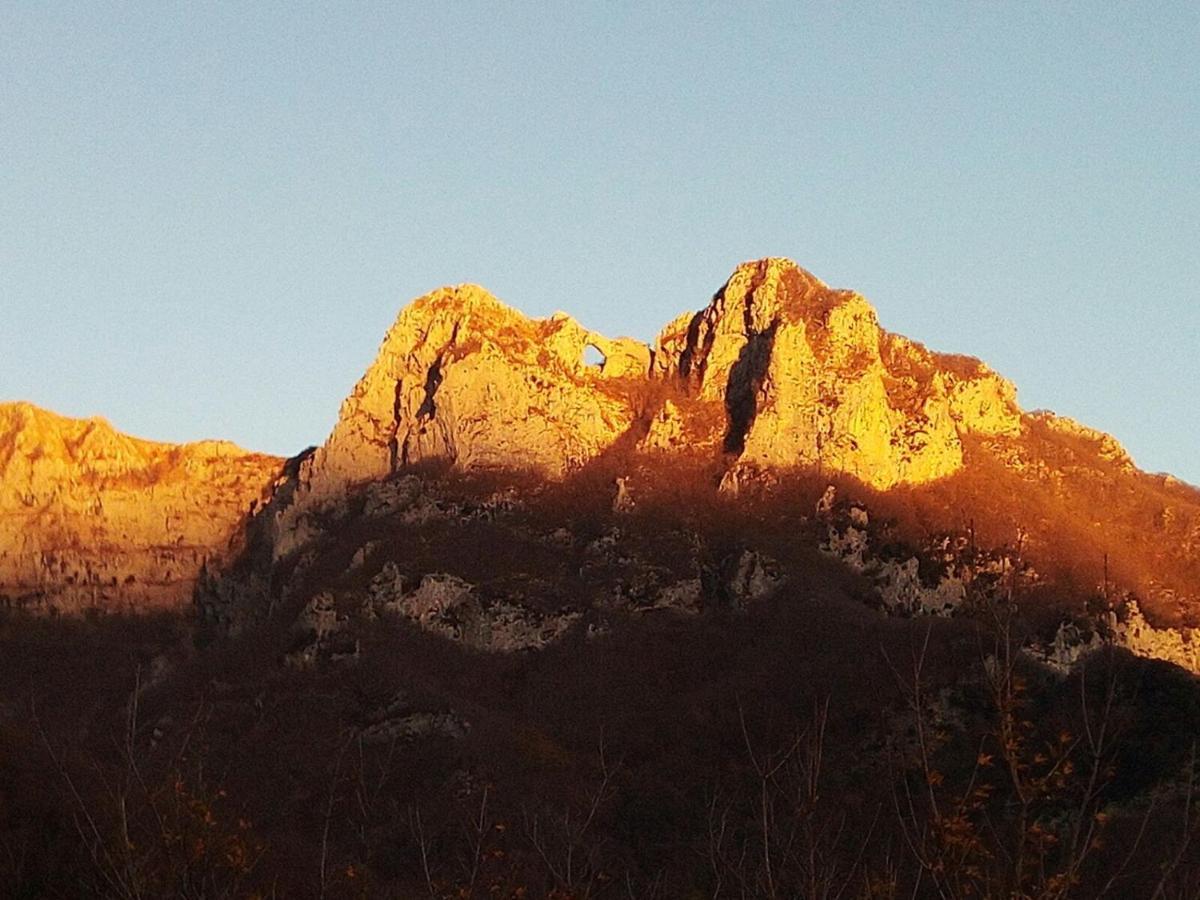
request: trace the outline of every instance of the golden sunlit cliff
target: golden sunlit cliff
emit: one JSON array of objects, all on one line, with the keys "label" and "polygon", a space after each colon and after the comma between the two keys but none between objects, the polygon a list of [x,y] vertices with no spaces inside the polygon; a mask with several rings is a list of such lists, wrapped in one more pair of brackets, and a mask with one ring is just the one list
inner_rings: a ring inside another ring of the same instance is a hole
[{"label": "golden sunlit cliff", "polygon": [[[663,502],[663,485],[749,504],[791,477],[837,483],[896,521],[895,532],[916,547],[957,533],[1034,558],[1044,583],[1057,578],[1077,598],[1130,591],[1154,620],[1175,627],[1200,622],[1200,497],[1187,485],[1138,471],[1115,439],[1048,412],[1022,412],[1012,384],[971,357],[937,353],[881,328],[871,304],[855,292],[832,289],[788,259],[771,258],[741,264],[704,309],[680,316],[664,328],[652,347],[627,338],[612,340],[589,331],[564,314],[533,321],[474,285],[439,289],[402,310],[373,363],[347,399],[328,441],[299,463],[283,502],[273,503],[267,516],[273,559],[289,557],[321,534],[325,523],[355,515],[346,499],[358,489],[432,462],[463,473],[505,470],[560,484],[591,476],[612,485],[614,509]],[[598,352],[599,362],[587,363],[588,347]]]},{"label": "golden sunlit cliff", "polygon": [[[879,327],[873,308],[859,294],[831,289],[787,259],[767,259],[741,265],[705,310],[680,316],[662,331],[653,348],[627,338],[612,340],[587,330],[565,314],[533,321],[473,285],[439,289],[404,308],[374,361],[343,406],[336,427],[303,471],[307,489],[320,498],[335,495],[347,485],[377,479],[412,463],[438,458],[463,469],[513,468],[561,478],[628,439],[647,451],[718,455],[729,466],[772,468],[816,467],[853,476],[875,488],[924,483],[950,474],[963,467],[963,436],[1014,436],[1022,430],[1013,386],[976,360],[935,354]],[[603,358],[595,365],[584,362],[589,346]]]},{"label": "golden sunlit cliff", "polygon": [[1050,413],[1021,411],[1014,386],[975,358],[936,353],[880,327],[872,306],[859,294],[830,288],[788,259],[770,258],[741,264],[703,310],[681,315],[663,329],[653,345],[593,333],[564,313],[532,320],[475,285],[440,288],[403,308],[373,362],[343,404],[329,439],[282,471],[281,461],[213,442],[177,447],[123,437],[102,421],[73,422],[20,403],[0,409],[0,595],[20,605],[157,607],[182,602],[206,559],[217,569],[231,546],[250,539],[240,523],[257,504],[253,539],[276,560],[291,556],[347,511],[349,494],[419,466],[442,465],[459,472],[508,471],[559,484],[589,472],[619,484],[616,505],[632,506],[675,477],[690,491],[747,501],[791,474],[857,486],[912,535],[977,529],[994,543],[1015,543],[1056,565],[1089,591],[1107,577],[1141,594],[1145,610],[1179,625],[1191,622],[1200,594],[1200,499],[1188,486],[1139,472],[1115,439]]},{"label": "golden sunlit cliff", "polygon": [[238,541],[238,526],[264,497],[282,462],[278,458],[246,452],[228,442],[210,441],[181,445],[150,442],[119,433],[103,419],[78,420],[62,417],[27,403],[0,404],[0,595],[5,605],[71,613],[86,609],[150,609],[185,605],[204,562],[219,565]]},{"label": "golden sunlit cliff", "polygon": [[875,488],[927,482],[956,472],[963,465],[963,435],[1013,435],[1021,431],[1014,387],[976,360],[931,354],[919,345],[880,329],[873,307],[859,294],[831,289],[787,259],[768,259],[740,266],[705,311],[676,319],[657,339],[654,374],[683,382],[702,400],[723,404],[726,412],[721,439],[723,448],[741,464],[775,469],[806,466],[848,474]]},{"label": "golden sunlit cliff", "polygon": [[[283,461],[217,442],[158,444],[121,435],[101,419],[70,420],[25,404],[0,405],[0,846],[53,848],[44,852],[34,894],[52,882],[69,896],[137,869],[140,896],[175,896],[199,872],[217,873],[206,883],[296,896],[568,895],[545,850],[586,846],[581,829],[539,845],[539,823],[589,822],[587,853],[619,848],[598,873],[657,848],[656,875],[625,884],[629,896],[717,896],[726,876],[753,897],[802,895],[812,885],[802,863],[778,889],[755,891],[741,861],[762,857],[711,835],[760,829],[764,758],[781,779],[771,808],[797,815],[786,834],[807,834],[818,796],[831,798],[821,834],[848,834],[854,864],[895,886],[895,848],[914,847],[904,896],[920,896],[929,871],[970,845],[971,896],[1099,896],[1132,868],[1133,853],[1100,854],[1085,873],[1076,856],[1048,860],[1053,890],[1027,889],[1036,879],[994,861],[1071,844],[1074,822],[1096,822],[1109,845],[1146,848],[1122,896],[1150,896],[1192,837],[1194,734],[1200,725],[1200,490],[1139,469],[1112,437],[1046,411],[1022,411],[1012,384],[973,358],[933,352],[882,327],[862,295],[831,288],[784,258],[740,265],[707,305],[665,326],[653,344],[592,333],[565,313],[532,320],[476,286],[441,287],[401,311],[323,444]],[[948,808],[965,840],[926,857],[912,834],[935,834]],[[59,871],[69,856],[122,861],[88,882]],[[487,855],[486,881],[472,876],[453,888],[430,873],[463,871],[462,861]],[[907,820],[888,817],[896,798],[937,793]],[[179,834],[198,834],[196,855],[179,853]],[[816,758],[837,761],[818,791]]]}]

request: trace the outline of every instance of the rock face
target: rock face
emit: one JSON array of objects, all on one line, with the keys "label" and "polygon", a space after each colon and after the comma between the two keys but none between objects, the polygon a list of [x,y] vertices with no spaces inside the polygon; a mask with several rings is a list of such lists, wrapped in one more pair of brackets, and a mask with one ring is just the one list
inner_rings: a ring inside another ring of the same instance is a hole
[{"label": "rock face", "polygon": [[[747,497],[791,469],[852,476],[874,490],[944,481],[976,460],[1023,475],[1032,489],[1066,497],[1075,482],[1097,495],[1111,473],[1137,472],[1113,439],[1047,413],[1022,414],[1012,385],[975,359],[934,353],[880,327],[871,305],[859,294],[830,288],[789,260],[773,258],[741,264],[705,308],[670,322],[651,346],[592,333],[564,314],[532,320],[473,285],[438,289],[402,310],[369,368],[342,406],[337,423],[323,445],[287,463],[214,442],[177,448],[123,437],[101,421],[73,422],[22,405],[0,408],[0,602],[78,609],[94,605],[163,606],[183,601],[208,559],[202,593],[218,607],[273,583],[271,567],[282,560],[300,560],[322,536],[355,521],[432,522],[462,518],[420,494],[418,464],[438,463],[462,470],[518,470],[555,481],[596,465],[613,488],[612,510],[635,516],[657,473],[702,471],[697,488],[717,486],[728,499]],[[914,613],[953,605],[960,589],[951,583],[931,595],[910,563],[890,559],[878,575],[892,585],[890,604]],[[1166,495],[1156,521],[1173,534],[1187,532],[1190,505]],[[210,577],[233,539],[253,545],[237,578]],[[691,586],[665,597],[664,606],[695,607]],[[667,581],[641,591],[649,608]],[[246,529],[237,526],[255,503],[260,509]],[[475,514],[492,516],[508,501],[498,501]]]},{"label": "rock face", "polygon": [[[650,366],[650,348],[629,338],[613,340],[587,330],[562,312],[544,320],[533,320],[508,307],[477,285],[464,285],[435,291],[405,307],[388,333],[375,360],[341,408],[339,418],[328,439],[301,468],[294,502],[276,512],[277,555],[283,555],[301,543],[295,536],[310,533],[312,513],[337,503],[351,486],[374,481],[416,462],[441,461],[463,469],[505,468],[532,471],[553,477],[562,477],[610,447],[635,424],[629,386],[645,382]],[[588,364],[584,357],[590,347],[602,357],[600,364]]]},{"label": "rock face", "polygon": [[842,506],[837,503],[835,487],[829,486],[816,506],[817,519],[823,525],[826,537],[820,546],[821,552],[837,559],[872,582],[877,594],[879,608],[890,615],[907,616],[922,615],[953,616],[962,608],[967,599],[968,583],[981,585],[983,594],[996,577],[1010,571],[1011,562],[1007,557],[993,558],[957,546],[948,538],[923,549],[927,572],[922,573],[922,558],[896,545],[889,546],[886,554],[881,553],[872,531],[869,512],[861,506]]},{"label": "rock face", "polygon": [[[814,466],[853,475],[875,488],[931,481],[962,468],[964,435],[1002,436],[1019,434],[1022,426],[1013,386],[973,359],[932,354],[917,344],[882,330],[869,303],[858,294],[831,289],[787,259],[767,259],[741,265],[705,310],[679,317],[660,334],[653,349],[630,339],[611,340],[585,329],[565,314],[532,321],[472,284],[434,291],[403,310],[384,341],[376,359],[344,404],[334,431],[303,468],[297,508],[283,517],[282,531],[297,527],[289,518],[340,496],[348,486],[378,479],[412,463],[438,459],[463,469],[514,468],[561,478],[614,447],[627,436],[640,452],[662,454],[717,452],[729,466],[764,469]],[[596,366],[584,362],[589,347],[604,359]]]},{"label": "rock face", "polygon": [[740,266],[705,311],[675,320],[658,337],[654,362],[658,377],[682,379],[699,398],[725,406],[723,442],[724,450],[744,463],[763,468],[814,466],[855,476],[875,488],[925,482],[953,473],[963,465],[963,434],[1008,435],[1019,433],[1021,424],[1013,387],[976,360],[932,354],[916,343],[881,330],[871,305],[859,294],[831,289],[787,259],[768,259]]},{"label": "rock face", "polygon": [[[475,285],[441,289],[417,300],[403,310],[386,337],[376,359],[344,404],[333,433],[312,460],[311,483],[318,492],[336,491],[345,485],[379,478],[405,465],[427,460],[445,460],[464,468],[514,467],[561,475],[601,452],[630,428],[634,415],[614,381],[644,379],[650,367],[650,348],[629,339],[612,340],[588,331],[564,313],[537,322],[508,307]],[[585,352],[590,346],[605,357],[600,365],[585,364]]]},{"label": "rock face", "polygon": [[1157,627],[1145,619],[1136,598],[1125,597],[1119,599],[1112,610],[1107,611],[1089,621],[1067,620],[1060,624],[1051,640],[1044,643],[1036,643],[1026,649],[1032,657],[1061,673],[1068,673],[1091,653],[1110,646],[1124,649],[1137,656],[1169,662],[1200,677],[1200,636],[1192,629],[1185,628]]},{"label": "rock face", "polygon": [[194,582],[206,561],[217,565],[230,552],[242,520],[263,499],[283,461],[246,452],[229,443],[213,441],[182,445],[157,444],[120,434],[102,419],[78,420],[61,417],[25,403],[0,405],[0,605],[73,612],[91,608],[165,608],[188,604]]},{"label": "rock face", "polygon": [[577,611],[561,610],[552,614],[546,614],[523,604],[502,598],[481,598],[472,585],[455,576],[442,573],[426,574],[411,591],[406,591],[403,579],[394,564],[388,564],[372,581],[369,589],[368,606],[372,614],[386,613],[398,615],[415,623],[422,629],[479,650],[494,652],[511,652],[540,649],[561,638],[581,617]]}]

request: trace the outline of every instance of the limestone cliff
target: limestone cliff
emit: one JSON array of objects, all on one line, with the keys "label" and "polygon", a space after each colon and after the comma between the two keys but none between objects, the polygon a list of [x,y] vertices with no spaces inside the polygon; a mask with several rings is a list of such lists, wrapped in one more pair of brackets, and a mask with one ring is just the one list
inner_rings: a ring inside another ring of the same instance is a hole
[{"label": "limestone cliff", "polygon": [[[561,474],[609,446],[632,423],[629,408],[605,383],[624,377],[644,378],[649,365],[649,349],[631,340],[612,341],[588,331],[564,313],[537,322],[504,305],[478,286],[467,285],[435,291],[406,307],[386,336],[377,358],[344,404],[332,435],[313,460],[314,471],[334,482],[374,479],[403,465],[430,459],[445,459],[465,468],[512,466]],[[583,355],[590,345],[606,356],[601,365],[586,366]]]},{"label": "limestone cliff", "polygon": [[[339,419],[328,439],[302,467],[295,503],[279,513],[280,551],[293,547],[309,510],[337,501],[348,486],[379,479],[406,465],[438,459],[468,470],[493,467],[530,470],[556,477],[568,473],[611,446],[634,422],[633,407],[627,398],[629,384],[644,381],[650,365],[650,348],[630,339],[609,339],[587,330],[562,312],[544,320],[531,320],[473,284],[437,290],[405,307],[388,333],[375,360],[341,408]],[[585,363],[585,352],[590,346],[603,357],[599,364]]]},{"label": "limestone cliff", "polygon": [[[636,507],[638,489],[622,477],[643,462],[665,467],[694,462],[728,489],[793,469],[851,476],[873,489],[945,484],[958,472],[1016,472],[1021,489],[1062,498],[1105,490],[1109,471],[1137,472],[1115,440],[1049,414],[1022,414],[1012,385],[976,359],[936,353],[880,327],[875,312],[860,294],[831,288],[787,259],[770,258],[741,264],[704,309],[675,318],[650,346],[628,338],[608,339],[563,314],[531,320],[475,285],[441,288],[402,309],[373,362],[343,404],[336,425],[322,446],[294,461],[274,485],[281,462],[217,443],[172,447],[126,438],[99,421],[70,422],[23,405],[6,408],[0,423],[0,594],[70,607],[117,602],[150,606],[179,600],[205,560],[221,553],[233,534],[269,550],[267,563],[291,555],[332,523],[354,513],[352,491],[417,464],[437,462],[458,468],[520,470],[558,481],[602,459],[617,471],[620,509]],[[269,498],[251,531],[234,528],[253,502]]]},{"label": "limestone cliff", "polygon": [[707,308],[692,316],[678,318],[658,336],[654,368],[659,377],[680,379],[701,399],[725,406],[723,447],[742,463],[764,468],[807,466],[851,474],[877,489],[929,481],[955,472],[963,465],[962,435],[969,433],[989,435],[1018,434],[1022,425],[1013,387],[976,360],[933,354],[916,343],[882,330],[869,303],[859,294],[831,289],[787,259],[767,259],[740,266]]},{"label": "limestone cliff", "polygon": [[93,608],[161,608],[188,604],[195,580],[206,560],[219,563],[229,551],[244,517],[261,501],[280,467],[280,459],[246,452],[229,443],[212,441],[181,445],[155,443],[120,434],[102,419],[77,420],[61,417],[26,403],[0,404],[0,604],[70,612]]},{"label": "limestone cliff", "polygon": [[[770,468],[813,467],[850,474],[877,488],[930,481],[955,472],[963,465],[963,435],[1019,435],[1022,425],[1013,387],[976,360],[935,354],[879,327],[873,308],[859,294],[831,289],[787,259],[767,259],[741,265],[705,310],[679,317],[661,333],[653,349],[630,339],[611,340],[585,329],[565,314],[532,321],[474,285],[445,288],[421,298],[401,312],[373,363],[344,404],[333,432],[303,469],[300,508],[335,499],[349,485],[378,479],[408,464],[437,459],[464,468],[518,468],[560,478],[603,453],[628,434],[646,452],[719,453],[727,466]],[[604,361],[590,366],[583,359],[587,347],[598,350]]]}]

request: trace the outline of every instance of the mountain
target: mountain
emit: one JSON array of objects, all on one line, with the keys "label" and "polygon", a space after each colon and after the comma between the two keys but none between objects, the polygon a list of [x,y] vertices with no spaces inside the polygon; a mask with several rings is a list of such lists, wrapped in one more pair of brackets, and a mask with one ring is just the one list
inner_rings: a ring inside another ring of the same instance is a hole
[{"label": "mountain", "polygon": [[[628,339],[611,340],[587,330],[563,313],[535,323],[475,286],[445,289],[419,299],[404,310],[388,334],[378,356],[343,407],[337,426],[313,462],[312,483],[318,491],[381,476],[417,461],[442,458],[462,468],[501,467],[561,476],[634,437],[647,449],[703,454],[718,450],[739,463],[786,470],[810,465],[853,475],[875,488],[930,481],[962,469],[964,437],[1019,435],[1021,424],[1013,387],[976,360],[928,353],[917,344],[882,330],[870,305],[858,294],[832,290],[788,260],[768,259],[741,265],[705,310],[679,317],[662,331],[653,349]],[[603,357],[595,366],[584,362],[589,347]]]},{"label": "mountain", "polygon": [[101,418],[74,421],[24,403],[0,404],[0,606],[28,607],[71,613],[90,609],[173,609],[189,602],[195,581],[205,563],[217,566],[236,549],[239,523],[266,497],[272,479],[281,472],[282,459],[246,452],[226,442],[211,441],[182,445],[155,443],[120,434]]},{"label": "mountain", "polygon": [[[704,310],[680,316],[662,330],[653,347],[592,333],[564,314],[532,321],[474,285],[440,289],[401,311],[373,363],[345,403],[329,439],[301,463],[287,502],[273,505],[274,557],[286,557],[322,530],[315,520],[336,513],[353,489],[423,465],[442,464],[464,472],[503,471],[559,480],[601,471],[628,501],[664,502],[651,496],[686,471],[688,491],[755,496],[789,481],[837,482],[844,494],[891,516],[910,543],[922,545],[971,530],[974,540],[1015,545],[1044,572],[1042,582],[1069,585],[1071,595],[1130,591],[1154,620],[1171,626],[1200,624],[1200,494],[1174,478],[1140,473],[1116,439],[1049,412],[1020,410],[1013,385],[974,358],[936,353],[881,328],[871,304],[854,292],[834,290],[788,260],[766,259],[741,265]],[[595,365],[584,361],[589,347],[601,356]]]},{"label": "mountain", "polygon": [[[667,325],[652,345],[594,334],[565,314],[531,320],[473,284],[439,289],[403,308],[324,443],[283,462],[216,443],[173,447],[123,437],[101,422],[72,422],[22,404],[4,408],[0,437],[1,593],[23,607],[0,616],[0,851],[0,880],[19,896],[582,897],[1194,897],[1200,880],[1196,736],[1200,725],[1200,491],[1167,476],[1140,472],[1115,439],[1048,412],[1021,410],[1013,386],[978,360],[934,352],[883,329],[861,295],[832,289],[786,259],[742,264],[706,306]],[[25,614],[46,610],[110,612],[84,618]]]},{"label": "mountain", "polygon": [[0,558],[0,593],[10,604],[50,606],[62,610],[178,607],[187,603],[197,576],[218,576],[246,545],[267,546],[273,564],[308,546],[361,488],[431,465],[556,481],[600,477],[629,504],[674,502],[654,495],[682,478],[687,492],[756,501],[782,485],[811,481],[819,495],[828,485],[894,521],[893,531],[916,549],[967,531],[989,546],[1016,545],[1037,568],[1040,586],[1065,585],[1053,608],[1074,612],[1088,593],[1129,594],[1153,625],[1176,628],[1200,624],[1200,502],[1196,490],[1169,477],[1141,473],[1115,439],[1045,411],[1023,412],[1012,384],[973,358],[937,353],[880,327],[872,305],[857,293],[830,288],[789,260],[772,258],[742,264],[702,310],[675,318],[651,345],[591,332],[564,313],[533,321],[473,284],[437,290],[403,309],[323,445],[289,463],[211,442],[172,448],[119,435],[103,421],[73,422],[20,403],[0,408],[0,514],[7,536]]}]

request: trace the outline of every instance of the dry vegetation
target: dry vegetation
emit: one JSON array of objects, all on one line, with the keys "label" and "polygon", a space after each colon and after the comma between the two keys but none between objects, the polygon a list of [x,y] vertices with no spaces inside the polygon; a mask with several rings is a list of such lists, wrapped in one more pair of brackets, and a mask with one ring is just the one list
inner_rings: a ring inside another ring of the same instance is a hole
[{"label": "dry vegetation", "polygon": [[[1069,495],[1015,506],[982,474],[907,493],[872,496],[846,482],[841,491],[864,498],[901,543],[963,526],[1001,544],[1020,526],[1034,536],[1038,570],[1077,573],[1051,593],[1018,583],[970,616],[952,620],[888,619],[867,608],[869,585],[817,553],[818,528],[811,515],[825,480],[786,479],[769,497],[734,504],[711,489],[719,469],[698,460],[691,468],[634,469],[616,456],[601,459],[564,485],[546,487],[500,475],[423,472],[440,503],[460,509],[510,487],[530,501],[505,518],[449,518],[415,524],[353,516],[329,538],[272,615],[232,639],[199,631],[186,617],[76,622],[7,618],[0,627],[0,879],[16,897],[807,897],[1200,897],[1194,734],[1200,733],[1200,688],[1181,670],[1114,652],[1094,656],[1070,677],[1052,675],[1015,652],[1035,623],[1025,612],[1041,602],[1071,606],[1094,594],[1095,578],[1079,561],[1088,534],[1072,532],[1070,510],[1090,502],[1134,527],[1155,503],[1188,501],[1175,487],[1115,510],[1102,488],[1074,481]],[[442,570],[502,592],[521,585],[548,607],[570,602],[607,630],[590,640],[583,626],[545,650],[508,655],[473,652],[400,621],[350,622],[359,658],[300,671],[284,666],[300,606],[319,589],[354,597],[389,560],[413,575]],[[620,573],[588,565],[587,545],[616,526],[620,552],[686,574],[690,565],[718,569],[748,546],[772,556],[788,579],[782,590],[743,613],[715,604],[701,615],[605,613],[606,597]],[[612,513],[612,476],[629,470],[640,500],[633,516]],[[1191,569],[1181,560],[1153,575],[1186,583]],[[400,720],[444,725],[418,733],[379,728]],[[346,572],[354,550],[377,541],[362,570]],[[1137,547],[1112,559],[1114,573],[1137,559]],[[571,540],[551,546],[540,538],[562,527]]]}]

